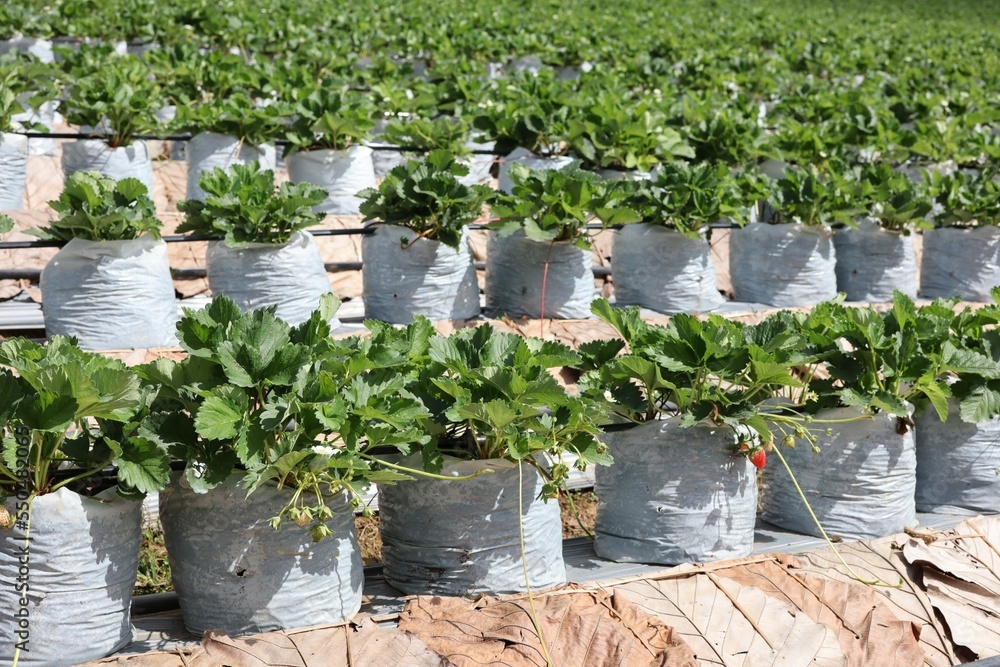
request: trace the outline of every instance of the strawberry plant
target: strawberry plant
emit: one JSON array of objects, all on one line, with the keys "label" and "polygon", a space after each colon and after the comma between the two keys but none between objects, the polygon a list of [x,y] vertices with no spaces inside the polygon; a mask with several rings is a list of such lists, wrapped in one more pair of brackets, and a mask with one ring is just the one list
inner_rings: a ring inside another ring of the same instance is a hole
[{"label": "strawberry plant", "polygon": [[138,58],[123,57],[104,61],[97,71],[73,79],[67,96],[60,105],[60,110],[71,124],[90,127],[92,132],[102,137],[111,149],[131,145],[136,135],[152,133],[159,129],[159,123],[153,114],[162,106],[162,94],[158,86],[148,78],[149,70]]},{"label": "strawberry plant", "polygon": [[776,182],[768,201],[774,213],[767,222],[773,224],[796,223],[811,226],[821,226],[839,223],[853,225],[855,217],[864,210],[853,186],[842,178],[828,171],[823,171],[811,164],[805,167],[787,169],[783,177]]},{"label": "strawberry plant", "polygon": [[636,212],[637,221],[645,224],[662,225],[695,239],[701,238],[710,225],[725,218],[742,217],[742,193],[730,177],[729,169],[723,165],[701,163],[690,166],[684,163],[673,162],[662,165],[655,181],[620,181],[609,186],[609,199],[617,206]]},{"label": "strawberry plant", "polygon": [[512,164],[509,171],[515,187],[510,195],[497,194],[491,206],[491,213],[499,219],[489,225],[501,236],[508,236],[521,230],[530,239],[540,242],[569,242],[585,250],[590,248],[590,237],[586,234],[587,224],[598,215],[608,224],[621,224],[637,220],[634,212],[617,206],[606,198],[606,186],[596,174],[581,169],[574,164],[559,170],[533,171],[519,164]]},{"label": "strawberry plant", "polygon": [[925,172],[925,187],[942,210],[936,219],[938,225],[949,224],[965,227],[992,225],[1000,225],[1000,184],[996,179],[998,169],[994,167],[970,175],[962,171],[956,171],[947,175],[932,171]]},{"label": "strawberry plant", "polygon": [[[436,240],[454,248],[459,248],[464,228],[481,217],[484,203],[489,199],[492,190],[482,185],[466,186],[457,179],[467,174],[469,169],[456,161],[454,154],[446,150],[434,150],[423,161],[412,160],[391,170],[378,188],[365,190],[358,194],[366,200],[359,207],[366,221],[379,221],[386,224],[402,226],[413,230],[421,238]],[[404,245],[410,242],[403,238]]]},{"label": "strawberry plant", "polygon": [[605,465],[611,462],[604,446],[597,439],[602,412],[596,401],[567,393],[550,371],[565,366],[576,366],[580,361],[579,356],[563,344],[496,331],[488,324],[474,329],[464,329],[448,336],[437,336],[430,339],[426,360],[416,365],[417,371],[407,387],[431,412],[426,426],[432,437],[423,447],[425,464],[431,472],[439,468],[445,455],[474,460],[505,459],[534,465],[546,480],[544,494],[553,497],[565,482],[569,467],[559,461],[550,469],[539,466],[536,456],[546,454],[558,461],[564,451],[579,456],[577,466],[581,469],[592,463]]},{"label": "strawberry plant", "polygon": [[420,118],[400,119],[390,122],[383,133],[382,138],[385,142],[397,146],[428,150],[444,150],[456,156],[467,156],[471,152],[466,145],[470,137],[470,129],[467,123],[459,118],[445,116],[433,120]]},{"label": "strawberry plant", "polygon": [[[147,409],[156,389],[141,387],[138,376],[119,361],[80,350],[72,339],[55,335],[45,346],[20,338],[0,342],[0,431],[4,432],[0,467],[0,495],[8,497],[19,482],[26,482],[32,495],[44,495],[65,487],[84,495],[93,495],[116,484],[121,496],[138,497],[161,489],[168,480],[169,466],[166,450],[145,434]],[[20,477],[19,470],[25,462],[27,467]],[[105,474],[110,467],[114,474]]]},{"label": "strawberry plant", "polygon": [[577,118],[570,119],[567,141],[575,154],[583,158],[583,165],[590,168],[649,171],[665,160],[683,157],[694,158],[694,152],[683,140],[675,129],[666,125],[666,116],[644,103],[626,106],[612,93],[600,93],[591,105]]},{"label": "strawberry plant", "polygon": [[615,329],[621,338],[584,343],[580,348],[585,372],[580,382],[582,395],[604,400],[619,422],[639,424],[671,416],[679,417],[682,427],[705,422],[734,430],[737,451],[763,462],[756,452],[774,443],[773,430],[789,428],[806,437],[806,426],[794,413],[780,413],[764,404],[779,399],[791,405],[805,387],[793,374],[792,369],[810,358],[801,351],[806,339],[800,332],[772,320],[758,325],[744,325],[713,314],[704,321],[687,314],[674,315],[667,326],[644,323],[637,307],[615,309],[604,299],[593,302],[592,312]]},{"label": "strawberry plant", "polygon": [[212,132],[233,137],[250,146],[258,146],[271,140],[276,133],[280,122],[277,109],[274,105],[260,106],[245,94],[235,94],[211,99],[200,104],[179,106],[177,111],[177,115],[171,125],[173,131],[189,133],[193,135],[203,132]]},{"label": "strawberry plant", "polygon": [[364,140],[375,125],[373,119],[374,109],[362,96],[344,91],[322,87],[308,91],[295,102],[285,104],[289,123],[283,136],[289,143],[285,150],[286,156],[295,152],[322,149],[343,150]]},{"label": "strawberry plant", "polygon": [[58,213],[58,218],[46,226],[27,232],[45,239],[67,241],[76,238],[93,241],[119,241],[136,239],[144,233],[160,238],[161,221],[156,217],[155,206],[148,194],[145,186],[138,179],[128,178],[117,181],[95,172],[77,172],[69,177],[59,199],[49,202],[50,206]]},{"label": "strawberry plant", "polygon": [[385,447],[407,454],[430,438],[416,426],[428,412],[405,388],[404,370],[412,357],[424,353],[431,334],[430,324],[424,319],[389,339],[384,335],[336,341],[330,338],[329,322],[340,303],[328,294],[310,319],[295,328],[275,317],[273,307],[242,314],[235,301],[219,296],[203,311],[188,310],[178,324],[179,340],[189,356],[179,362],[163,358],[136,370],[149,386],[160,387],[150,420],[150,436],[185,464],[184,475],[194,491],[203,494],[233,475],[239,475],[249,494],[266,484],[288,489],[288,502],[275,517],[266,517],[277,530],[286,519],[311,529],[314,541],[331,534],[324,522],[334,514],[326,500],[345,492],[356,509],[365,505],[361,493],[371,482],[388,483],[409,477],[378,462],[372,452]]},{"label": "strawberry plant", "polygon": [[518,147],[546,156],[566,155],[572,149],[568,141],[570,121],[576,116],[579,103],[568,86],[545,75],[534,76],[529,73],[521,73],[512,77],[505,88],[499,91],[500,100],[484,109],[474,122],[474,126],[495,142],[498,152],[508,152]]},{"label": "strawberry plant", "polygon": [[8,216],[0,214],[0,234],[4,234],[9,232],[13,230],[14,226],[14,221]]},{"label": "strawberry plant", "polygon": [[245,165],[235,165],[227,171],[218,168],[203,173],[198,185],[207,195],[204,201],[186,200],[178,203],[178,209],[186,215],[185,221],[177,227],[177,232],[188,232],[224,238],[227,245],[234,247],[255,243],[283,244],[293,233],[319,223],[325,215],[313,213],[311,208],[325,199],[326,192],[312,184],[284,182],[276,190],[273,170],[262,170],[256,161]]},{"label": "strawberry plant", "polygon": [[855,169],[848,175],[857,180],[859,189],[858,196],[868,215],[877,221],[882,228],[907,233],[914,228],[927,228],[931,226],[926,217],[931,212],[932,203],[929,197],[905,174],[894,169],[884,162],[861,165]]}]

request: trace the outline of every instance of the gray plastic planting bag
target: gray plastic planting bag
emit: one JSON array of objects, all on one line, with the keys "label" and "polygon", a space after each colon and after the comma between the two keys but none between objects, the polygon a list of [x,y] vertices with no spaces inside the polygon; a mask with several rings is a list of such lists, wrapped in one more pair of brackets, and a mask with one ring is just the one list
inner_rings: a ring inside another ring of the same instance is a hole
[{"label": "gray plastic planting bag", "polygon": [[666,314],[707,312],[721,306],[724,301],[716,286],[716,273],[711,257],[711,248],[704,238],[693,239],[666,227],[648,224],[630,224],[613,234],[612,263],[615,302],[619,305],[636,305]]},{"label": "gray plastic planting bag", "polygon": [[828,230],[799,224],[773,224],[755,223],[739,229],[733,229],[730,234],[730,272],[736,301],[766,304],[779,307],[810,306],[836,296],[835,250]]},{"label": "gray plastic planting bag", "polygon": [[[445,481],[422,478],[379,487],[380,528],[383,542],[382,552],[385,579],[393,587],[407,594],[427,594],[452,596],[513,593],[525,590],[525,565],[531,589],[542,589],[566,583],[559,504],[553,499],[546,502],[538,498],[544,483],[536,470],[525,462],[519,473],[517,465],[505,460],[453,461],[446,463],[441,475],[464,476],[487,468],[495,471],[469,480]],[[519,512],[519,480],[523,513]],[[521,545],[522,528],[524,540],[523,559]]]},{"label": "gray plastic planting bag", "polygon": [[500,158],[499,162],[498,179],[499,191],[510,194],[514,186],[508,175],[509,165],[513,163],[520,163],[533,170],[539,171],[550,170],[557,170],[580,161],[570,156],[556,156],[548,157],[534,154],[524,148],[519,147],[515,149],[505,157]]},{"label": "gray plastic planting bag", "polygon": [[[206,132],[195,135],[187,144],[186,154],[188,167],[186,199],[204,201],[206,194],[197,184],[202,173],[217,168],[227,170],[236,164],[244,165],[254,161],[262,162],[262,152],[255,147],[245,144],[237,138],[212,132]],[[270,168],[266,165],[261,164],[262,168]]]},{"label": "gray plastic planting bag", "polygon": [[313,208],[315,212],[339,215],[359,215],[361,199],[356,196],[362,190],[377,186],[372,158],[372,150],[369,146],[358,145],[344,150],[318,150],[298,152],[288,156],[286,162],[290,179],[295,183],[305,182],[315,184],[328,192],[328,198]]},{"label": "gray plastic planting bag", "polygon": [[[132,641],[133,633],[130,614],[132,591],[136,581],[141,529],[141,504],[137,501],[120,499],[112,489],[93,497],[84,497],[65,488],[34,499],[30,517],[30,542],[24,554],[24,531],[17,526],[0,532],[0,646],[0,663],[11,665],[17,642],[27,640],[19,655],[19,665],[26,667],[56,667],[96,660],[123,648]],[[4,505],[12,517],[17,515],[15,498],[9,498]],[[16,587],[27,583],[27,587],[21,592]],[[28,633],[18,638],[17,631]]]},{"label": "gray plastic planting bag", "polygon": [[595,492],[599,499],[595,528],[595,551],[600,557],[619,562],[636,562],[662,564],[697,563],[747,556],[753,548],[757,498],[756,471],[745,456],[734,454],[735,434],[729,429],[701,424],[681,429],[676,418],[642,424],[625,431],[607,433],[604,437],[614,461],[612,466],[595,468]]},{"label": "gray plastic planting bag", "polygon": [[945,228],[924,231],[920,283],[920,295],[926,299],[959,297],[968,301],[992,303],[990,288],[1000,285],[1000,229],[991,225],[969,229]]},{"label": "gray plastic planting bag", "polygon": [[24,203],[25,186],[27,175],[27,165],[29,150],[28,137],[12,133],[0,133],[0,210],[17,210],[22,208]]},{"label": "gray plastic planting bag", "polygon": [[42,271],[40,285],[46,331],[48,335],[62,334],[78,337],[81,348],[93,350],[163,347],[176,345],[175,327],[177,308],[165,242],[144,234],[136,240],[101,242],[73,239],[48,262]]},{"label": "gray plastic planting bag", "polygon": [[126,147],[111,148],[101,139],[88,139],[63,143],[61,163],[66,178],[79,171],[97,171],[110,178],[117,180],[129,177],[139,179],[146,187],[151,198],[154,192],[154,182],[150,152],[147,145],[142,141],[137,141]]},{"label": "gray plastic planting bag", "polygon": [[[800,441],[795,449],[783,448],[781,450],[818,519],[828,534],[846,539],[876,538],[900,532],[916,523],[914,500],[916,473],[916,456],[913,428],[900,435],[897,417],[881,412],[872,419],[830,424],[832,436],[820,435],[818,443],[821,452],[816,455],[808,444]],[[762,495],[764,520],[797,533],[821,536],[778,456],[772,455],[765,470]],[[821,421],[848,419],[861,415],[859,408],[838,408],[817,413],[814,424],[816,428],[825,428]]]},{"label": "gray plastic planting bag", "polygon": [[[362,259],[363,295],[366,317],[396,324],[411,323],[415,315],[423,315],[432,320],[456,319],[465,320],[477,317],[480,313],[478,282],[468,239],[468,231],[464,229],[458,251],[435,240],[418,239],[415,232],[402,226],[375,224],[373,233],[362,237]],[[409,247],[401,247],[403,238]]]},{"label": "gray plastic planting bag", "polygon": [[912,236],[883,229],[873,220],[866,218],[857,221],[858,229],[839,229],[834,232],[833,240],[836,251],[836,274],[838,291],[846,293],[848,301],[876,302],[892,302],[893,291],[897,290],[912,298],[917,298],[917,266]]},{"label": "gray plastic planting bag", "polygon": [[198,636],[208,629],[220,629],[233,636],[338,622],[355,614],[360,609],[364,575],[353,515],[345,496],[326,498],[325,502],[335,513],[326,523],[334,534],[314,543],[308,527],[301,527],[286,519],[277,531],[267,521],[282,509],[294,491],[263,485],[248,497],[238,475],[231,476],[227,481],[203,495],[192,491],[183,476],[179,476],[160,493],[160,517],[171,566],[172,579],[187,630]]},{"label": "gray plastic planting bag", "polygon": [[[489,179],[495,156],[491,154],[479,153],[475,153],[471,155],[457,160],[469,168],[469,173],[457,180],[466,185],[474,185]],[[495,141],[476,141],[481,137],[474,133],[472,138],[464,145],[474,151],[495,151]]]},{"label": "gray plastic planting bag", "polygon": [[577,319],[585,319],[591,316],[590,305],[596,295],[593,273],[591,253],[566,242],[535,242],[519,231],[505,238],[491,233],[487,246],[486,271],[486,311],[491,317],[504,314],[514,317]]},{"label": "gray plastic planting bag", "polygon": [[[225,294],[234,300],[244,312],[270,306],[277,306],[277,317],[294,326],[308,319],[319,304],[320,298],[331,290],[325,267],[315,240],[308,232],[300,230],[292,234],[285,244],[255,243],[239,247],[229,247],[222,241],[210,241],[206,257],[209,287],[214,295]],[[336,318],[330,323],[335,327],[340,325]]]},{"label": "gray plastic planting bag", "polygon": [[949,399],[948,421],[942,423],[933,409],[928,408],[917,413],[915,417],[917,473],[916,496],[916,511],[970,515],[1000,513],[1000,416],[973,424],[960,420],[957,400]]}]

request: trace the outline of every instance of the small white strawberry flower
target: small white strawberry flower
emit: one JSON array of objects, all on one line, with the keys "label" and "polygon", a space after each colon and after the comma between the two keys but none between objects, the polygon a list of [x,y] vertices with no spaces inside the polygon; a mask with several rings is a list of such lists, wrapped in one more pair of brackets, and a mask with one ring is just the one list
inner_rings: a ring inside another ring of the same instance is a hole
[{"label": "small white strawberry flower", "polygon": [[316,445],[311,447],[311,450],[315,453],[325,457],[329,458],[335,455],[336,451],[334,447],[323,445]]}]

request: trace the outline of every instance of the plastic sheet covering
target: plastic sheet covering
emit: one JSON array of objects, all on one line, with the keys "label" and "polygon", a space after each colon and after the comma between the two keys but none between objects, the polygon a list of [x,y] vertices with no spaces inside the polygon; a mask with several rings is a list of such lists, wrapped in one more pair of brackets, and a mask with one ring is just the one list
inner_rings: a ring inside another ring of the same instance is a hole
[{"label": "plastic sheet covering", "polygon": [[175,328],[177,309],[166,244],[146,234],[134,240],[101,242],[73,239],[56,254],[43,269],[40,282],[46,331],[48,335],[62,334],[78,337],[82,349],[106,350],[176,346]]},{"label": "plastic sheet covering", "polygon": [[[234,300],[245,312],[269,306],[277,306],[277,317],[294,326],[308,319],[319,304],[320,298],[331,290],[324,264],[315,240],[307,231],[294,232],[285,244],[256,243],[238,247],[229,247],[222,241],[210,241],[207,253],[207,276],[212,294],[225,294]],[[330,325],[339,327],[339,320],[335,318]]]},{"label": "plastic sheet covering", "polygon": [[29,151],[29,145],[27,137],[11,133],[0,133],[0,210],[18,210],[23,207],[27,172],[27,163]]},{"label": "plastic sheet covering", "polygon": [[264,485],[248,497],[237,474],[205,494],[194,493],[180,475],[160,495],[160,514],[174,584],[187,630],[199,636],[208,629],[221,629],[233,636],[337,622],[353,615],[360,609],[364,575],[353,515],[345,496],[325,499],[335,514],[326,522],[333,535],[314,543],[309,530],[285,519],[280,530],[272,529],[267,520],[278,513],[288,500],[293,491]]},{"label": "plastic sheet covering", "polygon": [[968,301],[992,303],[990,289],[1000,284],[1000,229],[991,225],[969,229],[945,228],[924,231],[923,237],[923,249],[920,280],[920,295],[926,299],[959,297]]},{"label": "plastic sheet covering", "polygon": [[[32,503],[27,565],[21,562],[24,532],[16,527],[0,532],[0,604],[4,610],[0,617],[0,663],[12,664],[16,641],[17,617],[22,596],[27,600],[28,627],[27,650],[21,650],[18,664],[24,667],[59,667],[98,659],[121,649],[132,641],[133,633],[130,616],[132,591],[136,581],[141,527],[141,504],[137,501],[120,499],[112,488],[94,497],[82,496],[63,487],[54,493],[36,497]],[[23,567],[27,569],[27,590],[20,592],[15,590]],[[13,517],[16,513],[16,498],[9,498],[4,505]]]},{"label": "plastic sheet covering", "polygon": [[845,292],[849,301],[880,302],[892,302],[893,291],[897,290],[912,298],[917,298],[917,266],[912,236],[882,229],[874,220],[866,218],[857,222],[858,229],[839,229],[834,232],[833,240],[836,251],[836,274],[838,291]]},{"label": "plastic sheet covering", "polygon": [[[487,246],[486,269],[486,311],[491,316],[505,314],[513,317],[583,319],[591,317],[590,305],[596,294],[593,274],[591,253],[566,242],[550,243],[533,241],[519,231],[505,238],[491,233]],[[543,310],[543,279],[545,284]]]},{"label": "plastic sheet covering", "polygon": [[[375,224],[375,233],[362,237],[363,279],[363,298],[367,317],[387,322],[402,324],[412,322],[415,315],[423,315],[432,320],[458,319],[465,320],[477,317],[480,313],[478,284],[468,239],[468,231],[464,230],[458,251],[435,240],[417,239],[416,233],[402,226]],[[401,244],[404,238],[409,245],[404,249]]]},{"label": "plastic sheet covering", "polygon": [[372,158],[372,149],[366,146],[357,145],[345,150],[319,150],[298,152],[287,157],[286,162],[290,179],[294,182],[309,182],[322,188],[328,192],[327,199],[314,207],[314,211],[339,215],[359,215],[361,199],[356,196],[362,190],[376,186],[376,180]]},{"label": "plastic sheet covering", "polygon": [[[873,418],[831,424],[832,436],[820,435],[818,443],[821,452],[817,455],[807,443],[800,442],[795,449],[781,448],[782,452],[818,519],[828,534],[846,539],[876,538],[900,532],[916,523],[914,499],[916,472],[916,455],[913,428],[898,434],[902,426],[896,416],[881,412]],[[773,455],[765,471],[762,495],[763,519],[783,528],[808,535],[821,536],[786,471]],[[816,428],[823,428],[821,420],[841,420],[855,418],[862,414],[859,408],[839,408],[820,412],[815,417]]]},{"label": "plastic sheet covering", "polygon": [[[197,184],[203,172],[209,172],[216,168],[227,170],[236,164],[244,165],[254,161],[262,162],[262,153],[256,147],[244,144],[237,138],[212,132],[206,132],[195,135],[188,143],[186,153],[188,166],[186,198],[204,202],[206,194]],[[262,168],[273,168],[273,164],[269,167],[262,164]]]},{"label": "plastic sheet covering", "polygon": [[771,224],[757,223],[738,229],[733,229],[730,234],[730,272],[736,301],[766,304],[779,307],[811,306],[836,296],[835,251],[828,229],[795,224]]},{"label": "plastic sheet covering", "polygon": [[948,420],[942,423],[934,410],[930,407],[915,414],[916,456],[917,461],[916,510],[923,512],[940,512],[965,515],[1000,513],[1000,416],[973,424],[962,421],[959,416],[958,401],[949,398]]},{"label": "plastic sheet covering", "polygon": [[64,142],[61,161],[64,174],[67,178],[78,171],[97,171],[110,178],[117,180],[129,177],[139,179],[146,187],[151,198],[154,192],[154,184],[151,157],[148,147],[143,141],[137,141],[126,147],[111,148],[100,138]]},{"label": "plastic sheet covering", "polygon": [[711,257],[711,248],[704,238],[693,239],[661,225],[643,224],[630,224],[615,232],[613,239],[612,254],[615,302],[619,305],[636,305],[667,314],[707,312],[721,306],[725,301],[717,289],[715,269]]},{"label": "plastic sheet covering", "polygon": [[[496,471],[469,480],[449,481],[418,479],[380,487],[380,525],[383,543],[382,552],[386,582],[404,593],[458,596],[482,593],[499,594],[525,591],[525,565],[531,588],[537,590],[565,583],[566,575],[563,561],[560,511],[557,500],[542,501],[538,497],[544,484],[537,471],[527,463],[521,465],[521,502],[523,514],[519,513],[519,473],[517,465],[505,460],[455,461],[447,462],[441,474],[448,476],[465,476],[486,468]],[[523,560],[520,539],[522,522],[524,541]]]},{"label": "plastic sheet covering", "polygon": [[710,561],[747,556],[753,549],[757,500],[756,471],[745,456],[733,454],[734,434],[730,429],[701,424],[683,429],[675,418],[647,423],[624,431],[608,433],[604,437],[614,461],[613,466],[596,468],[595,492],[599,499],[595,528],[595,550],[598,555],[613,561],[670,564]]}]

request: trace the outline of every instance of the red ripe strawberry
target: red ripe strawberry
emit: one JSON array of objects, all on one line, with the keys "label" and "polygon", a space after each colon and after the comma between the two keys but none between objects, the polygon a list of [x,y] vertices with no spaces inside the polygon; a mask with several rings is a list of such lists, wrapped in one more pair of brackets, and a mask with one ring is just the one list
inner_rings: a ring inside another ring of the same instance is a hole
[{"label": "red ripe strawberry", "polygon": [[749,461],[758,469],[764,469],[766,462],[766,452],[762,449],[757,449],[749,454],[748,457]]}]

